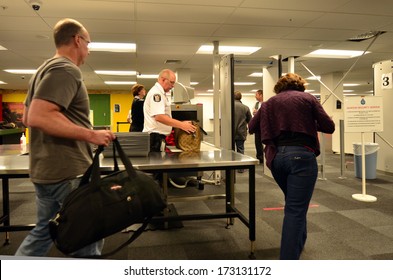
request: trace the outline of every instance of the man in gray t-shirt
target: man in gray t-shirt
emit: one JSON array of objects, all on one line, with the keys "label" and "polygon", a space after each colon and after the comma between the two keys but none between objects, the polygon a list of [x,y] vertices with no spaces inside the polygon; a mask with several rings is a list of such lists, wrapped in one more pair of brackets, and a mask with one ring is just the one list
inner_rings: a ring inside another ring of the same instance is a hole
[{"label": "man in gray t-shirt", "polygon": [[[89,99],[79,66],[83,64],[89,53],[88,46],[90,39],[89,33],[82,24],[72,19],[63,19],[57,23],[54,29],[54,37],[56,48],[56,55],[45,62],[31,79],[27,96],[24,105],[23,123],[30,129],[30,176],[35,188],[37,200],[37,222],[35,227],[26,237],[16,252],[17,256],[45,256],[52,246],[48,225],[49,221],[58,211],[65,198],[79,183],[78,176],[83,174],[92,162],[92,153],[91,144],[107,146],[115,137],[111,131],[105,130],[92,130],[89,118]],[[77,256],[100,255],[103,245],[103,240],[84,247],[73,254]]]}]

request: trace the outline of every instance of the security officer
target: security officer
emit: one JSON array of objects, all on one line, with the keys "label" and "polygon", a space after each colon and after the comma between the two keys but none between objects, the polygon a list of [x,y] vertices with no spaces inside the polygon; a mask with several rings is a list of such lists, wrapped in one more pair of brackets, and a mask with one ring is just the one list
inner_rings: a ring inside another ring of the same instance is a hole
[{"label": "security officer", "polygon": [[170,99],[167,98],[166,93],[170,91],[173,88],[176,81],[176,76],[174,72],[169,69],[163,69],[159,74],[158,80],[148,93],[145,99],[144,108],[144,127],[143,132],[148,132],[150,135],[150,152],[159,152],[165,150],[165,137],[171,133],[173,127],[179,128],[189,133],[193,133],[196,131],[196,127],[189,121],[180,121],[172,118],[171,111],[171,104]]}]

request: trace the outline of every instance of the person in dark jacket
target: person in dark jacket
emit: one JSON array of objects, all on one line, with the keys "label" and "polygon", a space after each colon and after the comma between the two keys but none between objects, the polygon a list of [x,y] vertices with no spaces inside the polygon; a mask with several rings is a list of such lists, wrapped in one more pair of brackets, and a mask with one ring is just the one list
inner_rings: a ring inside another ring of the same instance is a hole
[{"label": "person in dark jacket", "polygon": [[[254,140],[256,151],[256,158],[261,162],[259,163],[263,163],[264,159],[263,158],[263,145],[261,140],[261,136],[259,131],[257,131],[254,136]],[[261,106],[263,102],[263,90],[260,89],[256,91],[255,95],[256,101],[253,111],[253,115],[255,115]]]},{"label": "person in dark jacket", "polygon": [[[234,136],[236,151],[244,155],[244,144],[247,137],[248,130],[247,125],[252,118],[250,110],[248,106],[244,105],[241,101],[242,95],[240,91],[236,91],[234,94]],[[241,173],[245,170],[238,170],[239,173]]]},{"label": "person in dark jacket", "polygon": [[297,74],[289,73],[280,78],[274,88],[275,96],[262,103],[261,109],[255,115],[249,124],[250,134],[260,130],[262,141],[265,145],[265,153],[266,163],[278,185],[284,193],[285,203],[280,253],[280,259],[299,259],[307,238],[307,223],[306,216],[316,181],[318,170],[316,158],[320,153],[317,131],[332,134],[335,129],[335,125],[316,98],[310,94],[305,92],[305,80]]},{"label": "person in dark jacket", "polygon": [[139,84],[135,84],[131,89],[131,93],[133,94],[134,98],[131,107],[131,123],[129,131],[132,132],[142,132],[144,125],[144,111],[143,113],[144,100],[146,93],[145,87],[143,85]]}]

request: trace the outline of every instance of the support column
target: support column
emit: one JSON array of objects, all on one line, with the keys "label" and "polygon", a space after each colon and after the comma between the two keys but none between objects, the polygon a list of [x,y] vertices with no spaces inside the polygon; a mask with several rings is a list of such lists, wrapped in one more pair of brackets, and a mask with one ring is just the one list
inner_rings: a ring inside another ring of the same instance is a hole
[{"label": "support column", "polygon": [[295,58],[293,57],[288,57],[288,73],[295,73]]},{"label": "support column", "polygon": [[[333,121],[335,122],[336,132],[332,136],[332,148],[333,152],[338,153],[340,152],[340,140],[339,129],[340,119],[343,119],[343,103],[340,108],[340,101],[327,89],[321,85],[320,88],[320,93],[321,103],[328,114],[333,117]],[[327,74],[321,76],[321,80],[332,92],[336,87],[336,89],[333,93],[343,101],[343,86],[342,82],[337,86],[344,74],[340,72],[336,72]]]},{"label": "support column", "polygon": [[220,107],[220,61],[219,46],[219,42],[214,40],[213,61],[213,107],[214,121],[213,125],[214,129],[214,144],[216,147],[220,147],[221,140],[220,137],[220,115],[219,111]]}]

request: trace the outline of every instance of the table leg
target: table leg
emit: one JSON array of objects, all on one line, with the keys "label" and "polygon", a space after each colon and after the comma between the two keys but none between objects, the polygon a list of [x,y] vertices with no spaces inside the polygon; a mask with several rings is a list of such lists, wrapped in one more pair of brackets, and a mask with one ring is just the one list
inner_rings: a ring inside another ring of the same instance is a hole
[{"label": "table leg", "polygon": [[[4,226],[10,226],[10,218],[9,199],[9,178],[7,177],[3,177],[2,180],[3,203],[3,211],[2,222]],[[10,244],[9,239],[10,241],[10,237],[9,232],[5,232],[5,240],[4,245],[8,245]]]},{"label": "table leg", "polygon": [[[226,196],[226,212],[228,213],[233,211],[231,210],[235,207],[234,196],[234,172],[236,171],[227,169],[225,172],[225,176]],[[228,218],[227,221],[227,227],[234,224],[234,218]]]},{"label": "table leg", "polygon": [[249,258],[251,259],[255,259],[254,250],[255,252],[254,243],[255,239],[256,241],[256,216],[255,195],[255,167],[254,165],[249,167],[249,239],[251,243],[251,249]]}]

